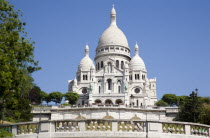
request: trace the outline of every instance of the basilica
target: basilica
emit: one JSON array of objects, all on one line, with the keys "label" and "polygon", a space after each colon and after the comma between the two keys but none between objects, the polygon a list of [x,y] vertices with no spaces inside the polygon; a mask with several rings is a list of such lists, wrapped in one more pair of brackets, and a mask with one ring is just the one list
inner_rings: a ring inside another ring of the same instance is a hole
[{"label": "basilica", "polygon": [[80,96],[77,104],[82,105],[89,104],[87,105],[102,104],[118,104],[138,106],[140,107],[153,106],[157,100],[156,91],[156,78],[152,79],[148,79],[146,67],[139,53],[139,47],[137,43],[133,48],[135,50],[135,54],[132,58],[130,55],[130,48],[127,39],[125,35],[118,27],[116,21],[116,12],[114,6],[113,7],[110,14],[110,24],[108,28],[103,32],[98,42],[98,45],[95,51],[96,53],[94,61],[89,57],[89,50],[90,50],[88,45],[85,46],[85,55],[79,64],[75,79],[68,81],[68,91],[73,92],[77,92]]}]

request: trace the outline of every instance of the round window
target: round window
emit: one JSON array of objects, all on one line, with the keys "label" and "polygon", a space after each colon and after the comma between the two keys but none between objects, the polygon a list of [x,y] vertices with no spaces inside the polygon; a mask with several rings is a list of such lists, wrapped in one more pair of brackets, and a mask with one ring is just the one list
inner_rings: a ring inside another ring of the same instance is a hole
[{"label": "round window", "polygon": [[134,93],[140,93],[140,89],[138,88],[137,87],[134,91],[136,92]]}]

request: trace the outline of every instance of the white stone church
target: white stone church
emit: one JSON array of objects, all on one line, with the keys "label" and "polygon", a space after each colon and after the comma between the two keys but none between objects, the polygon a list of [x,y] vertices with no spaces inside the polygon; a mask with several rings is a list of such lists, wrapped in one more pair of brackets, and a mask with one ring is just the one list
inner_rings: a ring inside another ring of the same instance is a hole
[{"label": "white stone church", "polygon": [[94,59],[95,65],[93,61],[89,56],[89,47],[87,44],[85,47],[85,55],[79,64],[75,79],[68,81],[68,91],[73,92],[77,92],[80,96],[80,97],[77,103],[79,105],[90,104],[88,105],[97,104],[119,104],[139,106],[153,106],[157,100],[156,91],[156,79],[148,79],[146,67],[143,60],[139,55],[139,47],[137,44],[134,46],[135,54],[131,59],[130,52],[130,48],[127,39],[125,35],[118,27],[116,23],[116,12],[113,6],[111,11],[110,18],[111,21],[109,26],[102,34],[99,40],[98,45],[96,49],[96,54]]}]

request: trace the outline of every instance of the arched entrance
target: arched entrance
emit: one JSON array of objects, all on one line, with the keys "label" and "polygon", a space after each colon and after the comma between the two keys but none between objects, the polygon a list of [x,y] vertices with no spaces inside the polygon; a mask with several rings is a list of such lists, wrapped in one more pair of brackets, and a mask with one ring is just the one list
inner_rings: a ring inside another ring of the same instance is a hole
[{"label": "arched entrance", "polygon": [[97,105],[102,103],[101,100],[97,99],[95,100],[95,104],[97,104]]},{"label": "arched entrance", "polygon": [[87,93],[87,88],[86,87],[82,89],[82,93],[85,94]]},{"label": "arched entrance", "polygon": [[113,104],[113,103],[110,99],[106,99],[108,100],[105,100],[105,104]]},{"label": "arched entrance", "polygon": [[121,99],[117,99],[115,102],[115,104],[119,104],[117,105],[122,104],[123,104],[123,101]]}]

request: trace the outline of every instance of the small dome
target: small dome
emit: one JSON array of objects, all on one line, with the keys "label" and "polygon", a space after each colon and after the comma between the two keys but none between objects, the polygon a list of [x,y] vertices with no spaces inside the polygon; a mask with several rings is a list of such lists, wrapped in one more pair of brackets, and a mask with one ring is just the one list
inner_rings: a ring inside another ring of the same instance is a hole
[{"label": "small dome", "polygon": [[146,71],[146,68],[144,62],[140,56],[139,56],[138,52],[139,48],[136,42],[135,49],[135,56],[131,59],[130,64],[130,69],[133,70],[142,70]]},{"label": "small dome", "polygon": [[122,46],[129,47],[128,44],[127,38],[126,37],[122,31],[115,25],[110,25],[103,33],[100,38],[98,43],[98,47],[109,45],[120,45]]},{"label": "small dome", "polygon": [[80,70],[81,68],[88,69],[92,69],[90,68],[95,67],[92,60],[88,57],[90,56],[85,56],[81,61],[79,65]]},{"label": "small dome", "polygon": [[93,61],[90,59],[89,54],[89,47],[87,44],[85,47],[85,56],[81,61],[78,68],[81,69],[89,70],[93,68],[95,68]]},{"label": "small dome", "polygon": [[144,62],[139,56],[140,55],[136,55],[131,59],[130,64],[130,69],[133,70],[142,70],[140,69],[146,70],[146,68]]}]

